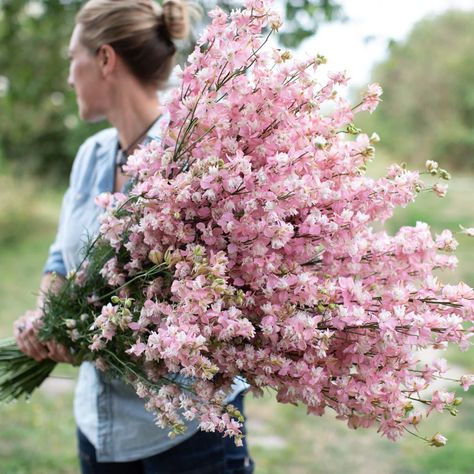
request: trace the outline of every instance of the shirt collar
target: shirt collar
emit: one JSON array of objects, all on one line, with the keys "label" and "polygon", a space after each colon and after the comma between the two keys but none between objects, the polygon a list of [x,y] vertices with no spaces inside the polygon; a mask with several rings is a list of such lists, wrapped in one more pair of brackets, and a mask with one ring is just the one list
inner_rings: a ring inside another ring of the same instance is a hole
[{"label": "shirt collar", "polygon": [[[97,145],[99,149],[97,154],[101,157],[108,154],[112,149],[114,153],[116,153],[118,142],[118,134],[116,128],[111,128],[100,132],[97,137]],[[153,125],[144,136],[149,139],[159,139],[163,136],[164,130],[168,127],[170,120],[170,116],[169,112],[165,110],[157,119]]]}]

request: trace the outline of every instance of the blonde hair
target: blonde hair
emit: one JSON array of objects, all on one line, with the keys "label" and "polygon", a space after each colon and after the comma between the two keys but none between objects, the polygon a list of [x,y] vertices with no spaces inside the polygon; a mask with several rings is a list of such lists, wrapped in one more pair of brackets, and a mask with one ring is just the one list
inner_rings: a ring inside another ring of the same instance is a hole
[{"label": "blonde hair", "polygon": [[144,83],[152,83],[161,89],[166,83],[174,64],[174,59],[177,49],[173,40],[186,38],[189,33],[190,23],[187,5],[180,0],[165,0],[162,7],[152,0],[89,0],[81,9],[76,17],[76,23],[82,26],[80,40],[82,44],[95,54],[101,46],[107,44],[111,46],[123,60],[133,74]]}]

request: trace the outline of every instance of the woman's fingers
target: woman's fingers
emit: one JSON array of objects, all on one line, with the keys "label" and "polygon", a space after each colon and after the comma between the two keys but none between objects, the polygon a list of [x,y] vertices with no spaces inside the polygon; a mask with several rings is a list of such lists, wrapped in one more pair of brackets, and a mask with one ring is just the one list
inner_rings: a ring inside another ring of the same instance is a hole
[{"label": "woman's fingers", "polygon": [[37,361],[40,361],[48,357],[48,352],[45,346],[38,340],[37,333],[37,329],[32,318],[28,316],[24,316],[14,323],[14,335],[18,346],[20,350]]},{"label": "woman's fingers", "polygon": [[46,347],[38,340],[36,330],[33,328],[24,332],[23,340],[26,354],[38,361],[48,358],[48,353]]},{"label": "woman's fingers", "polygon": [[39,314],[30,312],[17,320],[14,324],[14,334],[18,346],[20,350],[37,361],[40,361],[48,358],[56,362],[63,362],[73,364],[75,363],[75,358],[65,346],[53,341],[48,341],[43,343],[38,340],[38,333],[43,323]]},{"label": "woman's fingers", "polygon": [[38,361],[40,361],[48,357],[48,352],[46,348],[42,343],[38,341],[36,333],[32,330],[25,330],[17,339],[18,347],[19,345],[20,350],[29,356]]},{"label": "woman's fingers", "polygon": [[64,345],[57,343],[53,341],[47,341],[46,345],[48,352],[48,357],[53,360],[57,362],[61,362],[73,364],[74,362],[74,357]]}]

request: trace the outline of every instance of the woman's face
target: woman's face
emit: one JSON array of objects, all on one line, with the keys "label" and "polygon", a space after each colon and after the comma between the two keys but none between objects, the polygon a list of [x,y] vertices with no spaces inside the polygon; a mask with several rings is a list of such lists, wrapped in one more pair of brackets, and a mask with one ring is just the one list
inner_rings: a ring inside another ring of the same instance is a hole
[{"label": "woman's face", "polygon": [[99,56],[91,53],[80,41],[80,36],[82,27],[80,24],[75,27],[70,40],[68,55],[70,63],[68,80],[68,84],[75,90],[76,98],[81,119],[91,122],[99,121],[105,117],[106,107],[106,83],[103,77],[99,62]]}]

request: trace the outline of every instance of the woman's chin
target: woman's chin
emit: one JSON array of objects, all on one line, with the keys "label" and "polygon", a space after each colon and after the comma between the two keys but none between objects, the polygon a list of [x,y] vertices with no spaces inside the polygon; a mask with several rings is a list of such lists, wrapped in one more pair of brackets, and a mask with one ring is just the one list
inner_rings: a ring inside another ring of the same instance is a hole
[{"label": "woman's chin", "polygon": [[105,117],[104,114],[89,110],[80,106],[79,107],[79,115],[81,119],[82,120],[89,123],[94,123],[102,121]]}]

